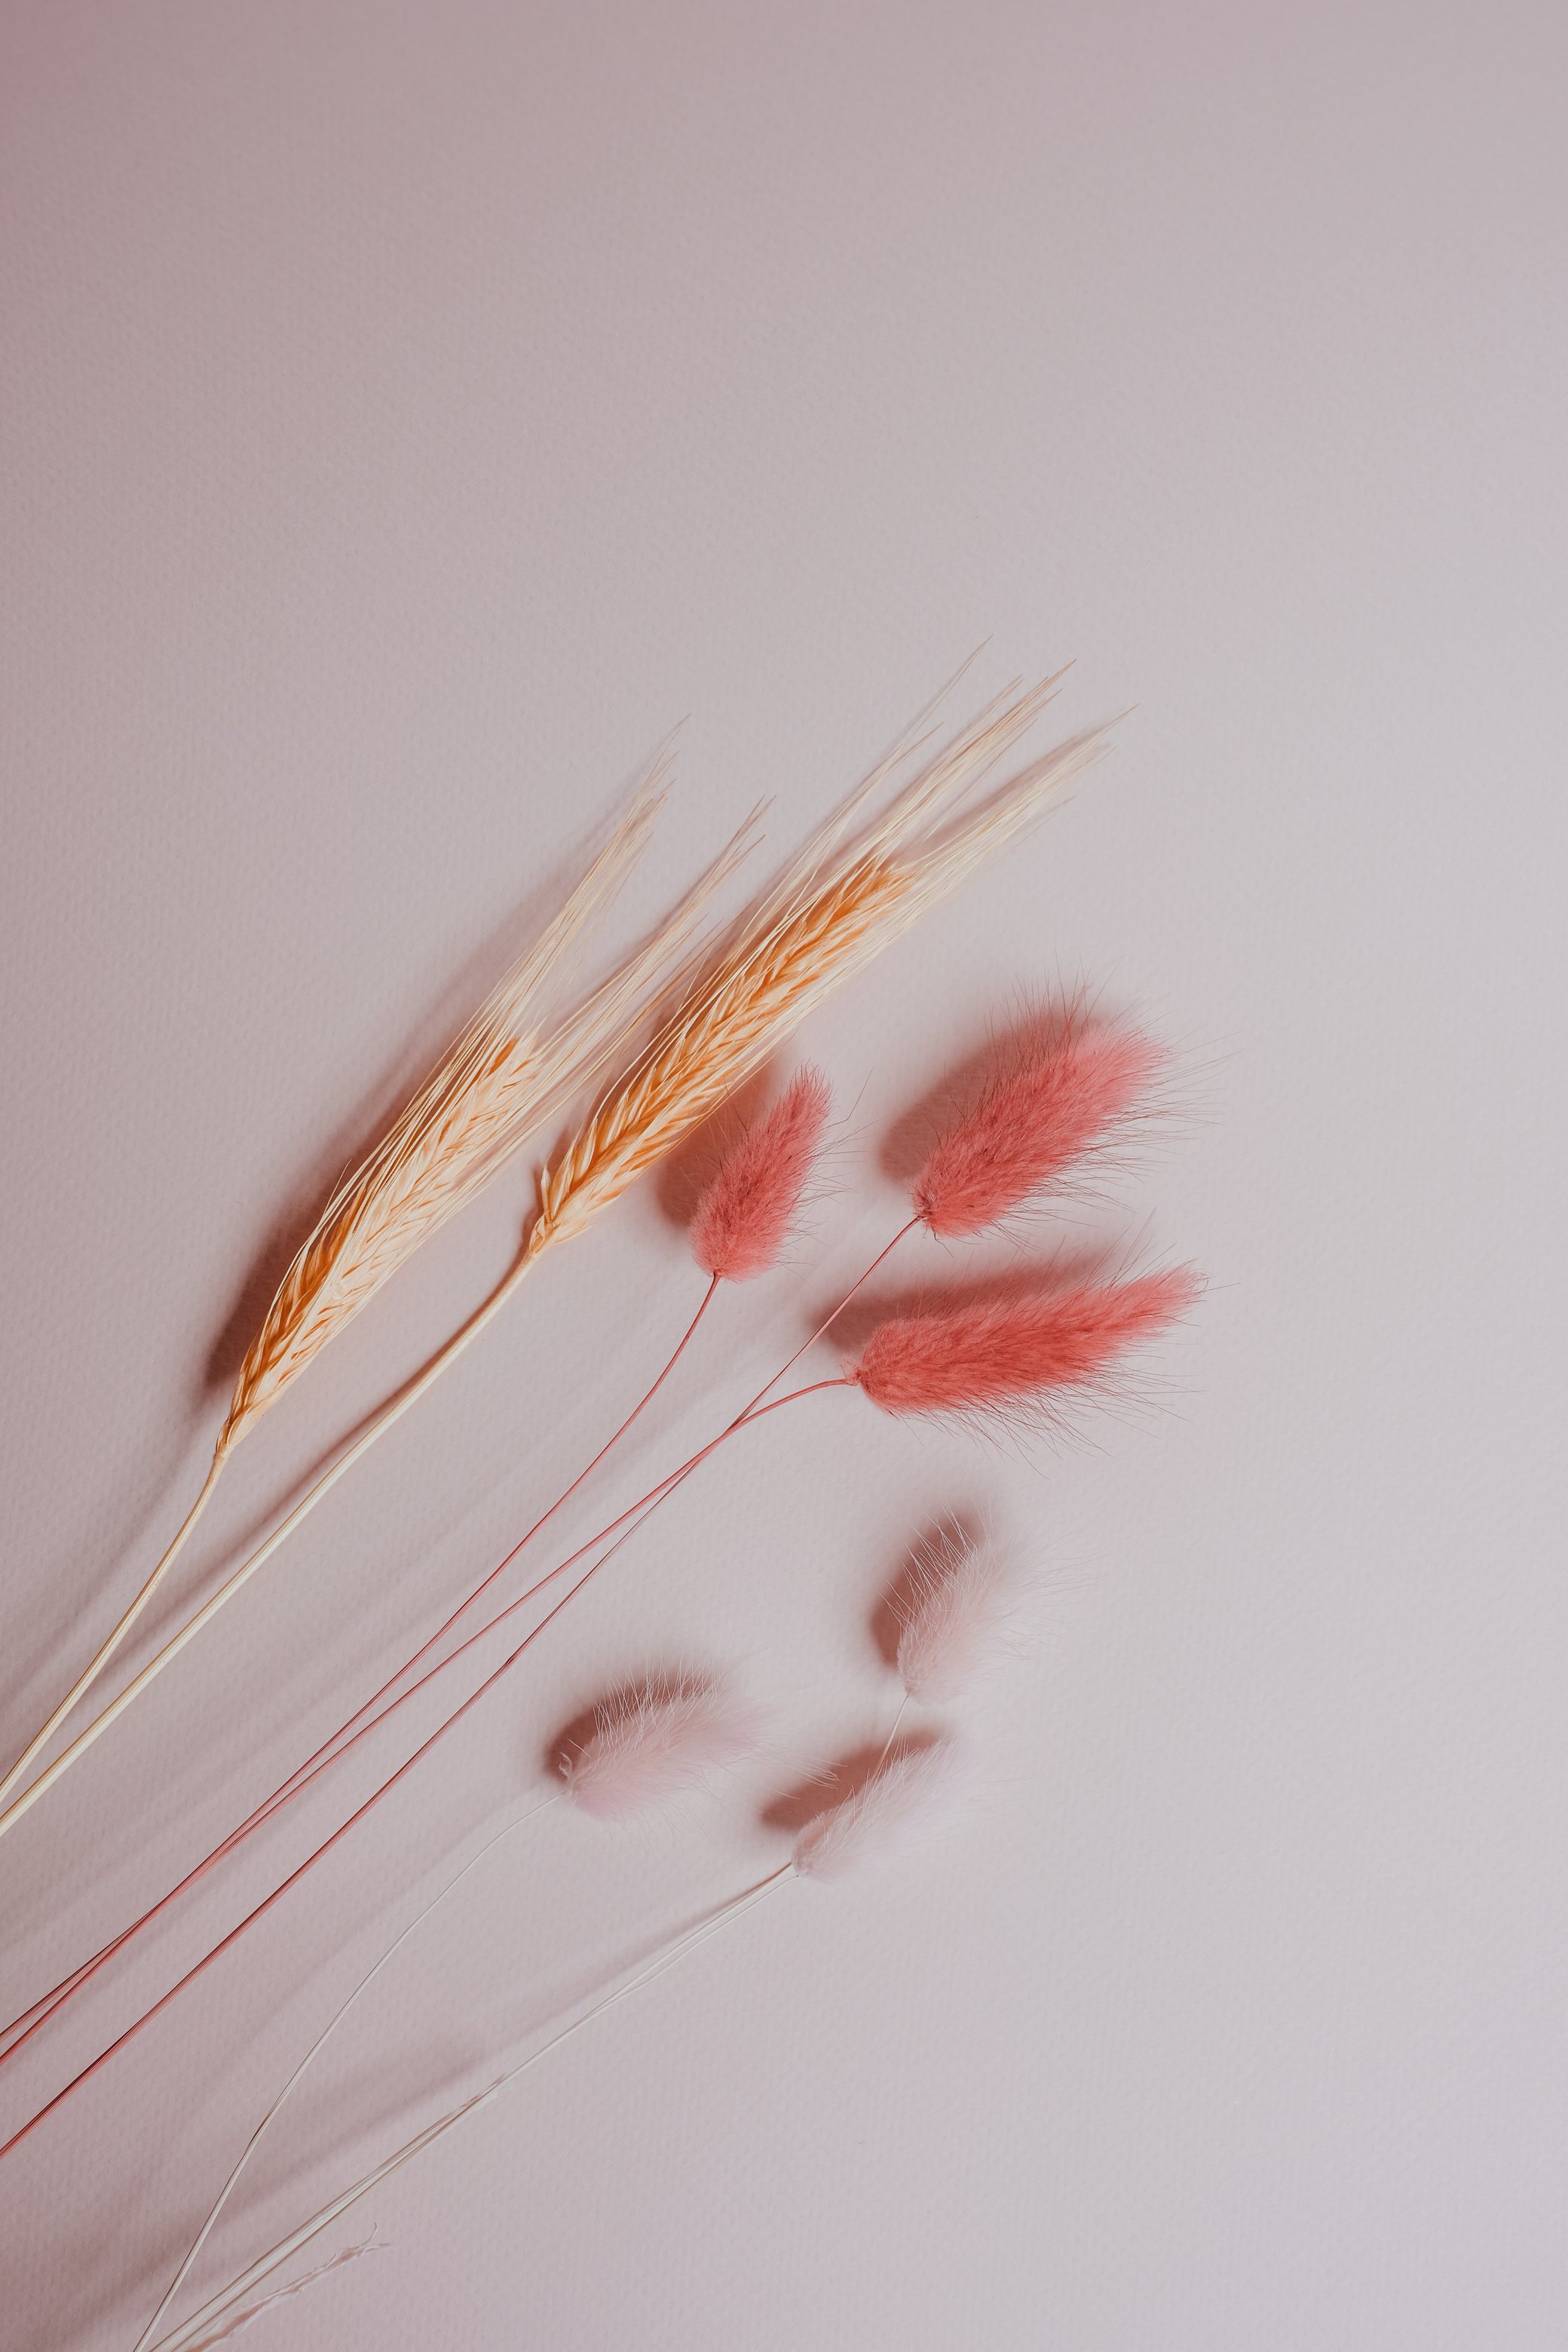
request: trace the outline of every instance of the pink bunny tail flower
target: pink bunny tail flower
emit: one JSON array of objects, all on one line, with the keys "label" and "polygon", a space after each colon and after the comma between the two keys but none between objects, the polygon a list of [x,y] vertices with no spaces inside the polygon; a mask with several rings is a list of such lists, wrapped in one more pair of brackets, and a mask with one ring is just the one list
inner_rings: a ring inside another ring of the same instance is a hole
[{"label": "pink bunny tail flower", "polygon": [[700,1199],[691,1226],[690,1242],[699,1265],[713,1276],[739,1282],[766,1272],[775,1262],[798,1208],[819,1147],[830,1103],[830,1087],[822,1074],[808,1066],[800,1070],[773,1108],[746,1132],[728,1154]]},{"label": "pink bunny tail flower", "polygon": [[797,1875],[823,1880],[837,1878],[869,1862],[892,1858],[933,1827],[957,1797],[963,1777],[964,1756],[951,1739],[938,1739],[896,1751],[847,1798],[807,1822],[796,1838],[793,1860]]},{"label": "pink bunny tail flower", "polygon": [[595,1707],[588,1734],[561,1753],[556,1761],[568,1795],[582,1810],[599,1819],[617,1820],[702,1784],[710,1771],[733,1761],[754,1746],[754,1728],[749,1716],[716,1685],[693,1675],[646,1679],[604,1699]]},{"label": "pink bunny tail flower", "polygon": [[1090,1285],[1053,1293],[1016,1295],[930,1314],[892,1318],[878,1327],[846,1377],[883,1410],[892,1414],[973,1413],[1049,1402],[1063,1391],[1092,1391],[1128,1349],[1164,1328],[1192,1304],[1201,1287],[1194,1272],[1180,1268],[1111,1285]]},{"label": "pink bunny tail flower", "polygon": [[937,1237],[955,1238],[973,1234],[1060,1181],[1068,1170],[1142,1108],[1164,1059],[1158,1045],[1138,1032],[1088,1023],[1074,1013],[1062,1021],[1033,1021],[1016,1042],[1008,1064],[990,1083],[973,1108],[938,1141],[912,1187],[916,1213]]}]

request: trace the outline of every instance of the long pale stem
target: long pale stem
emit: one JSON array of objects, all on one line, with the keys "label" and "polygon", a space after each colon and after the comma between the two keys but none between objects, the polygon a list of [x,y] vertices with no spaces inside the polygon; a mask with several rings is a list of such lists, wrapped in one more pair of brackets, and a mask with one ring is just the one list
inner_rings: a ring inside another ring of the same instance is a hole
[{"label": "long pale stem", "polygon": [[724,1905],[697,1927],[673,1941],[635,1974],[481,2091],[422,2130],[276,2245],[155,2347],[153,2352],[193,2352],[203,2334],[237,2302],[366,2195],[468,2117],[493,2102],[528,2070],[618,2003],[647,1985],[793,1876],[793,1860]]},{"label": "long pale stem", "polygon": [[[215,1488],[228,1454],[221,1443],[214,1455],[203,1486],[174,1538],[132,1601],[71,1689],[67,1693],[0,1781],[0,1802],[8,1795],[31,1763],[111,1659],[159,1588],[195,1528]],[[0,1828],[9,1816],[0,1816]]]},{"label": "long pale stem", "polygon": [[258,2143],[325,2043],[356,2002],[417,1927],[446,1900],[495,1847],[511,1836],[562,1798],[559,1790],[496,1832],[410,1920],[356,1983],[308,2049],[251,2134],[162,2300],[137,2341],[132,2352],[143,2352],[200,2252]]},{"label": "long pale stem", "polygon": [[[492,1320],[529,1271],[537,1254],[531,1241],[493,1294],[421,1371],[372,1421],[264,1541],[115,1698],[0,1816],[0,1834],[4,1834],[101,1735],[270,1557],[335,1485],[403,1415]],[[71,1696],[85,1690],[128,1626],[130,1613]],[[40,1733],[27,1752],[32,1756],[47,1734]],[[50,1729],[62,1718],[63,1706],[51,1720]]]}]

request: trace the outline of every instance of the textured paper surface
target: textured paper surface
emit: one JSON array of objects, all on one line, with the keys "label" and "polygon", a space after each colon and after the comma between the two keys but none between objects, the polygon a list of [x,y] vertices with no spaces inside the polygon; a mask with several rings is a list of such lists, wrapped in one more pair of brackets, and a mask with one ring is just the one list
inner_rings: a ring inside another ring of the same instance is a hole
[{"label": "textured paper surface", "polygon": [[[1079,656],[1064,730],[1136,704],[1110,767],[815,1023],[800,1045],[834,1078],[844,1132],[810,1240],[784,1276],[725,1301],[610,1482],[618,1503],[791,1346],[900,1215],[877,1165],[891,1121],[1014,990],[1084,974],[1186,1051],[1194,1115],[1089,1230],[1193,1257],[1213,1289],[1145,1413],[1033,1463],[877,1423],[857,1399],[816,1399],[719,1459],[578,1603],[538,1663],[373,1827],[13,2161],[1,2179],[7,2352],[126,2352],[252,2123],[346,1986],[605,1676],[674,1663],[733,1668],[773,1726],[769,1756],[651,1826],[606,1830],[555,1813],[511,1843],[364,2004],[246,2179],[192,2290],[205,2292],[612,1969],[783,1852],[757,1811],[891,1716],[868,1625],[882,1582],[930,1514],[981,1506],[1039,1564],[1028,1653],[972,1712],[987,1795],[963,1838],[864,1885],[793,1889],[551,2062],[318,2251],[376,2229],[392,2251],[346,2266],[244,2339],[321,2352],[1467,2352],[1562,2341],[1561,690],[1564,569],[1559,12],[1359,7],[13,6],[7,16],[5,1637],[0,1685],[8,1754],[134,1590],[198,1483],[222,1388],[282,1249],[530,923],[553,902],[616,796],[687,716],[678,800],[624,913],[631,933],[761,795],[781,851],[844,790],[973,644],[985,687]],[[54,1980],[219,1836],[593,1452],[663,1357],[700,1289],[654,1186],[542,1271],[523,1300],[2,1853],[6,2013]],[[148,1630],[149,1643],[505,1265],[529,1195],[522,1167],[420,1257],[243,1451]],[[26,2090],[42,2096],[114,2032],[337,1815],[329,1798],[214,1887],[38,2049]]]}]

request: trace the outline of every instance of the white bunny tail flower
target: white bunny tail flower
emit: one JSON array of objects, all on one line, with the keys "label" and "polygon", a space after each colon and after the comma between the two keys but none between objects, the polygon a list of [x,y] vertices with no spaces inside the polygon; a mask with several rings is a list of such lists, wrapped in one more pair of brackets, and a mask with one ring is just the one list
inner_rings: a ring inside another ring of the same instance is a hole
[{"label": "white bunny tail flower", "polygon": [[755,1728],[750,1715],[716,1684],[698,1676],[681,1675],[642,1680],[598,1702],[584,1736],[565,1741],[555,1759],[568,1795],[582,1810],[600,1819],[616,1820],[704,1783],[709,1772],[734,1760],[755,1746]]},{"label": "white bunny tail flower", "polygon": [[850,1796],[809,1821],[796,1837],[794,1869],[800,1877],[835,1879],[868,1862],[889,1858],[913,1843],[954,1800],[961,1771],[962,1753],[951,1740],[940,1739],[903,1748],[888,1757]]},{"label": "white bunny tail flower", "polygon": [[898,1673],[909,1697],[922,1706],[952,1701],[997,1657],[1011,1609],[1014,1585],[1007,1563],[988,1538],[972,1538],[957,1528],[945,1528],[916,1548],[890,1602],[900,1628],[896,1656]]}]

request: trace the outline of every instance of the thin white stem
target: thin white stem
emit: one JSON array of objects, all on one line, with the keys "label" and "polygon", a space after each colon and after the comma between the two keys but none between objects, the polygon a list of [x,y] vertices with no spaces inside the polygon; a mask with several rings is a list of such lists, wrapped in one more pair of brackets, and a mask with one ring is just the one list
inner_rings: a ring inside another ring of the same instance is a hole
[{"label": "thin white stem", "polygon": [[305,2053],[250,2136],[164,2294],[136,2343],[132,2352],[144,2352],[220,2215],[257,2146],[330,2036],[408,1937],[496,1846],[537,1818],[565,1793],[558,1790],[495,1832],[403,1928],[349,1993]]},{"label": "thin white stem", "polygon": [[257,2285],[378,2185],[469,2116],[489,2104],[531,2067],[632,1993],[638,1990],[793,1876],[793,1859],[758,1884],[728,1901],[706,1920],[676,1939],[625,1982],[485,2088],[430,2125],[287,2236],[174,2332],[161,2340],[153,2352],[192,2352],[204,2332]]},{"label": "thin white stem", "polygon": [[372,2251],[390,2251],[390,2247],[378,2243],[374,2225],[370,2233],[357,2243],[351,2242],[286,2285],[270,2292],[251,2304],[238,2307],[226,2315],[214,2332],[205,2336],[193,2352],[215,2352],[215,2347],[234,2337],[268,2310],[303,2293],[325,2275]]},{"label": "thin white stem", "polygon": [[910,1694],[906,1691],[901,1699],[875,1769],[875,1774],[879,1774],[888,1760],[910,1703]]},{"label": "thin white stem", "polygon": [[[498,1314],[531,1266],[537,1254],[531,1243],[492,1295],[420,1372],[374,1419],[263,1542],[114,1699],[0,1816],[2,1835],[102,1734],[240,1588],[258,1571],[345,1473],[384,1435]],[[27,1752],[34,1754],[46,1734],[41,1733]],[[85,1690],[90,1674],[77,1688]],[[60,1720],[63,1706],[49,1726]]]},{"label": "thin white stem", "polygon": [[[221,1444],[215,1454],[201,1491],[174,1538],[132,1601],[71,1689],[67,1693],[0,1781],[0,1802],[5,1799],[53,1734],[110,1660],[158,1589],[200,1518],[227,1457]],[[9,1816],[0,1816],[0,1828]]]}]

